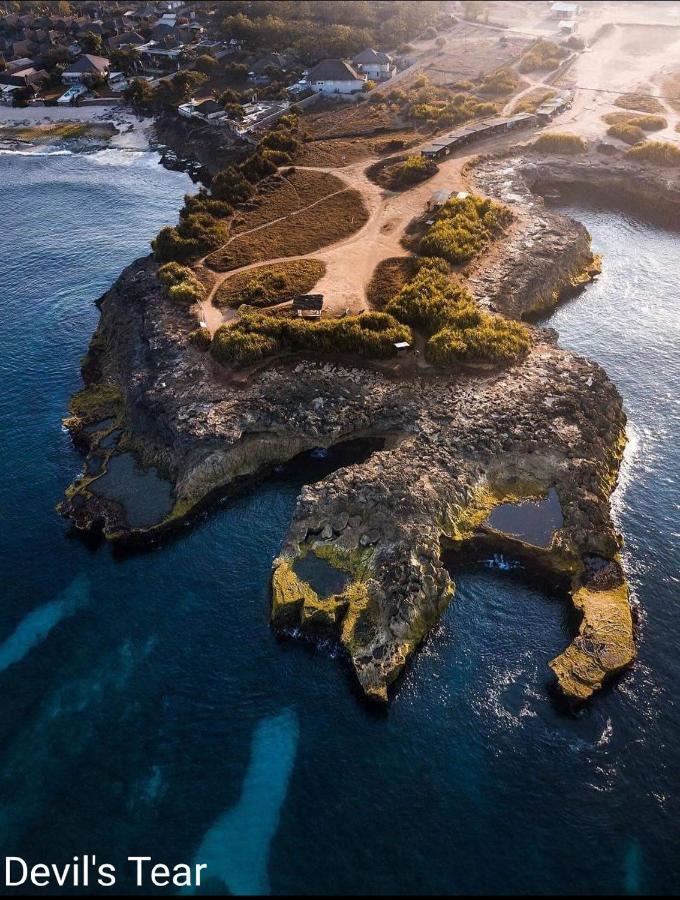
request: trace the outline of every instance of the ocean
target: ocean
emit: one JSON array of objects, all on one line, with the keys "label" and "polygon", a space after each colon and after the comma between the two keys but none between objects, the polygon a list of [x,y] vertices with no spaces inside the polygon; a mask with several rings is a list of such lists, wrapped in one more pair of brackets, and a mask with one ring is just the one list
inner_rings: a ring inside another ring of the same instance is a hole
[{"label": "ocean", "polygon": [[488,562],[457,573],[457,596],[402,680],[387,711],[370,708],[357,697],[345,665],[330,649],[278,639],[269,627],[269,575],[302,485],[343,461],[302,459],[243,496],[223,503],[158,548],[129,554],[73,538],[53,507],[82,464],[60,422],[79,383],[79,362],[98,319],[95,300],[164,224],[172,224],[191,184],[186,175],[164,171],[154,155],[108,150],[92,154],[0,155],[0,377],[0,584],[0,849],[29,862],[66,863],[79,853],[117,865],[117,891],[137,892],[126,857],[143,854],[165,864],[207,862],[209,888],[219,893],[672,892],[679,884],[680,718],[676,688],[680,667],[678,583],[680,423],[680,258],[676,236],[617,213],[583,206],[569,211],[587,225],[605,262],[601,278],[549,318],[563,344],[600,362],[621,389],[629,419],[630,444],[614,504],[617,525],[625,539],[625,564],[640,611],[639,657],[633,668],[576,715],[566,714],[550,697],[548,661],[568,643],[577,623],[567,603],[520,569]]}]

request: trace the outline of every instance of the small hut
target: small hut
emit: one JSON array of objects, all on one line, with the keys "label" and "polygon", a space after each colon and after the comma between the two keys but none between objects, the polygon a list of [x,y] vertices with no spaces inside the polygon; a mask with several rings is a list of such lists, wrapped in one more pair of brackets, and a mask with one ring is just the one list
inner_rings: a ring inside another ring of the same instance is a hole
[{"label": "small hut", "polygon": [[293,301],[293,309],[298,317],[311,318],[320,318],[323,306],[323,294],[306,294],[295,297]]}]

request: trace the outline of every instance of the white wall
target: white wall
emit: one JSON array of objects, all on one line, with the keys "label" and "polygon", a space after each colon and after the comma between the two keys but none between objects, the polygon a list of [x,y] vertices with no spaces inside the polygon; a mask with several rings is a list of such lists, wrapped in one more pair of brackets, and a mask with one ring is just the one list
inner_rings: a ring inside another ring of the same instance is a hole
[{"label": "white wall", "polygon": [[359,79],[348,81],[333,81],[315,82],[310,84],[311,89],[318,93],[328,93],[332,94],[339,93],[350,93],[361,90],[365,81]]}]

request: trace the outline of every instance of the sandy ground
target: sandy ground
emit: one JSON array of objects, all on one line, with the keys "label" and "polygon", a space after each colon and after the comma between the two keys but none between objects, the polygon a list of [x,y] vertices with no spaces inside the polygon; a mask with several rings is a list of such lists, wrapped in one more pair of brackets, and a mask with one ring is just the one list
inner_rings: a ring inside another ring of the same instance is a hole
[{"label": "sandy ground", "polygon": [[215,307],[212,302],[215,293],[226,280],[239,272],[246,271],[267,263],[283,263],[298,259],[315,259],[326,263],[326,272],[313,290],[325,295],[324,309],[332,315],[359,312],[367,308],[366,289],[376,267],[384,259],[411,255],[401,244],[401,239],[410,221],[423,214],[427,201],[434,192],[441,189],[456,191],[468,189],[461,171],[472,155],[501,149],[523,138],[513,135],[491,137],[474,145],[474,154],[467,153],[440,162],[437,174],[427,181],[407,191],[399,193],[387,191],[371,182],[364,172],[377,158],[365,159],[348,167],[316,169],[332,173],[350,187],[360,192],[369,211],[369,220],[357,233],[341,241],[305,255],[258,262],[217,276],[215,285],[205,301],[196,308],[197,316],[214,333],[217,327],[236,318],[234,310]]},{"label": "sandy ground", "polygon": [[51,107],[35,106],[23,108],[0,106],[0,126],[47,126],[54,123],[79,122],[112,122],[120,132],[110,140],[110,146],[128,149],[148,149],[152,122],[150,118],[141,119],[122,107],[104,107],[95,105],[75,107]]}]

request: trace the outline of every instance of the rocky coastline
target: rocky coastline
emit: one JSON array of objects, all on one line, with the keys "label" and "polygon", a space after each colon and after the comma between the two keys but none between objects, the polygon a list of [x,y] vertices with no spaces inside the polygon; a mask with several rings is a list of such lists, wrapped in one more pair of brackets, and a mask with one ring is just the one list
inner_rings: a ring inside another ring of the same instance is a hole
[{"label": "rocky coastline", "polygon": [[[582,702],[635,658],[633,624],[625,576],[619,563],[620,538],[612,526],[609,503],[625,444],[625,419],[619,394],[600,367],[558,346],[555,333],[537,327],[529,356],[508,369],[396,375],[347,361],[304,357],[275,361],[241,379],[235,377],[190,343],[191,316],[167,303],[151,257],[131,265],[99,303],[102,316],[83,367],[86,389],[74,398],[67,426],[88,457],[84,473],[69,489],[60,509],[79,531],[101,531],[108,539],[132,542],[156,540],[214,497],[309,449],[330,447],[353,438],[371,438],[382,446],[362,462],[338,470],[301,492],[287,537],[273,568],[272,622],[277,629],[340,642],[365,695],[380,702],[454,595],[454,583],[442,555],[464,556],[472,547],[501,551],[559,579],[581,617],[579,632],[563,653],[550,662],[562,695]],[[598,271],[586,229],[549,209],[535,191],[562,179],[603,184],[597,162],[526,157],[479,160],[473,175],[480,190],[512,206],[517,225],[466,274],[479,304],[514,318],[528,318],[556,304]],[[129,453],[170,486],[170,503],[151,523],[133,525],[122,502],[96,490],[112,459]],[[543,547],[489,526],[494,508],[544,497],[553,489],[558,496],[563,521]],[[346,576],[343,590],[328,596],[298,575],[298,562],[312,555]],[[613,193],[624,179],[631,194],[662,193],[663,178],[606,160]]]}]

